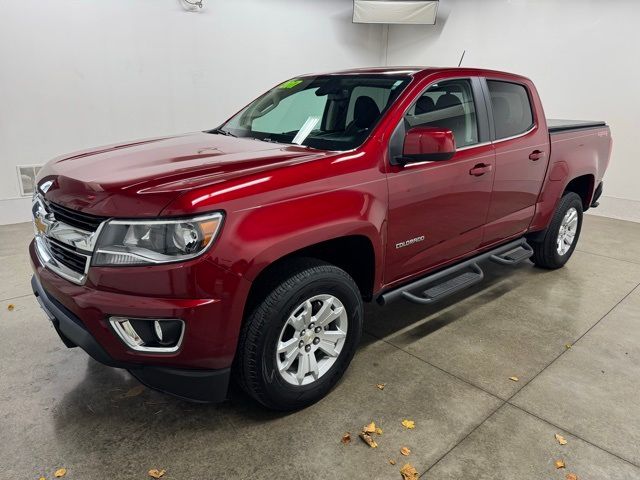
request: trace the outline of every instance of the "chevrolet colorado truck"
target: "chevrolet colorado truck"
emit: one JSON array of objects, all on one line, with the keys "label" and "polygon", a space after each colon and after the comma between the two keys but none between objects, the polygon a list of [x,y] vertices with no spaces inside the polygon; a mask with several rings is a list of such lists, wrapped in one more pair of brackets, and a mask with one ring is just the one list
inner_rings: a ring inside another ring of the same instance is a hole
[{"label": "chevrolet colorado truck", "polygon": [[273,88],[214,130],[101,147],[55,158],[39,172],[32,208],[36,236],[30,246],[34,293],[65,345],[80,347],[100,363],[127,370],[146,386],[194,401],[223,401],[232,378],[265,407],[284,410],[302,408],[326,395],[346,371],[359,342],[363,323],[363,302],[390,303],[397,298],[428,305],[483,280],[482,261],[513,265],[529,259],[538,267],[556,270],[569,260],[578,242],[584,211],[597,205],[612,146],[609,128],[604,122],[546,120],[535,85],[523,76],[472,68],[375,68],[293,78]]}]

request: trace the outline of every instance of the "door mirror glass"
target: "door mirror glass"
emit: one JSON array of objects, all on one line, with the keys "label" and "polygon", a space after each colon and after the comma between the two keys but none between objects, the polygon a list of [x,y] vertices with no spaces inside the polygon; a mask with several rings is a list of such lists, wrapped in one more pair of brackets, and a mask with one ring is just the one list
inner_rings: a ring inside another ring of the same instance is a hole
[{"label": "door mirror glass", "polygon": [[436,127],[421,127],[413,127],[406,133],[404,141],[403,153],[402,157],[397,159],[398,163],[402,164],[429,161],[441,161],[448,160],[454,156],[456,150],[456,146],[453,132],[449,129]]}]

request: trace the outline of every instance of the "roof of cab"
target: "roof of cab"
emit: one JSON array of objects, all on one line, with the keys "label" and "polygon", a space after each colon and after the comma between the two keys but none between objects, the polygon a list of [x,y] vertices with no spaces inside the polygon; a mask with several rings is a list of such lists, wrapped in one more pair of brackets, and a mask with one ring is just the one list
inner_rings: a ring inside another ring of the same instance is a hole
[{"label": "roof of cab", "polygon": [[360,68],[326,73],[325,75],[351,75],[362,74],[405,75],[422,77],[436,73],[445,72],[459,72],[463,75],[486,76],[490,76],[493,74],[507,75],[516,78],[526,78],[521,75],[515,74],[508,72],[487,69],[467,67],[442,67],[420,66],[391,66],[387,67],[382,67]]}]

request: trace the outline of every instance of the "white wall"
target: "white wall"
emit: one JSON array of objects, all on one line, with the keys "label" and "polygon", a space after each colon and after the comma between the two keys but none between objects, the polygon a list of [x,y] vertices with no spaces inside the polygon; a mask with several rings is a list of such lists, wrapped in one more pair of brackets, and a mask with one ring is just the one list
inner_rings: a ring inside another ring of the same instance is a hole
[{"label": "white wall", "polygon": [[640,162],[635,147],[640,107],[640,65],[638,61],[640,2],[633,0],[441,0],[438,26],[390,26],[388,52],[384,52],[385,27],[351,24],[352,0],[205,0],[205,9],[195,13],[185,12],[177,0],[0,0],[0,224],[28,220],[29,199],[20,198],[15,165],[41,164],[56,155],[86,147],[139,138],[211,128],[272,84],[301,73],[381,64],[387,56],[387,64],[456,65],[463,49],[467,50],[465,65],[502,69],[525,74],[537,82],[549,117],[604,119],[611,124],[615,144],[613,162],[606,178],[606,200],[596,212],[640,221]]},{"label": "white wall", "polygon": [[[388,64],[456,66],[463,50],[467,51],[463,65],[498,69],[524,74],[535,81],[539,89],[548,117],[605,120],[611,125],[614,141],[613,161],[605,178],[605,193],[608,197],[594,213],[603,212],[615,217],[640,220],[640,154],[639,150],[640,78],[640,2],[636,0],[441,0],[437,26],[391,26],[389,32]],[[611,196],[628,200],[621,203]]]},{"label": "white wall", "polygon": [[19,194],[16,165],[40,164],[57,155],[78,149],[125,140],[211,128],[258,95],[278,82],[298,74],[380,64],[382,57],[382,26],[352,25],[352,0],[204,0],[205,9],[194,13],[185,11],[177,0],[0,0],[0,224],[28,220],[29,200],[16,198]]}]

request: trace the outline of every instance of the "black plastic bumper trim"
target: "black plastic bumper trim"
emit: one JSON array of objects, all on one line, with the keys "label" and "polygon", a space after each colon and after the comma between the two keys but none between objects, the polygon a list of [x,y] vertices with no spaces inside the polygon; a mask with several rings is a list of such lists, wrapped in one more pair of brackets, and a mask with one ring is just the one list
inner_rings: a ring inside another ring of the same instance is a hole
[{"label": "black plastic bumper trim", "polygon": [[79,347],[97,361],[108,366],[126,369],[142,383],[148,387],[186,400],[198,402],[222,402],[226,397],[231,372],[230,368],[215,370],[189,370],[148,365],[132,364],[113,360],[83,325],[80,319],[49,294],[45,290],[35,274],[31,281],[32,289],[40,305],[49,318],[61,339],[66,346],[70,348]]},{"label": "black plastic bumper trim", "polygon": [[603,191],[603,182],[600,182],[596,189],[594,193],[592,202],[590,206],[590,207],[595,208],[599,206],[599,200],[602,195]]}]

